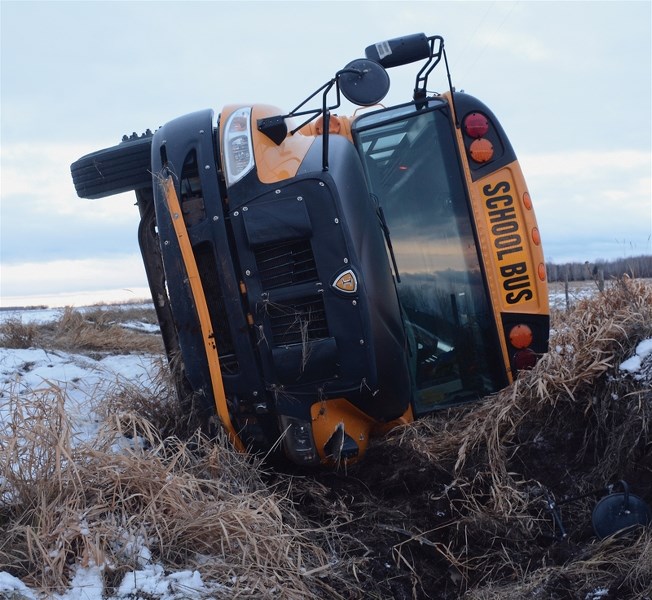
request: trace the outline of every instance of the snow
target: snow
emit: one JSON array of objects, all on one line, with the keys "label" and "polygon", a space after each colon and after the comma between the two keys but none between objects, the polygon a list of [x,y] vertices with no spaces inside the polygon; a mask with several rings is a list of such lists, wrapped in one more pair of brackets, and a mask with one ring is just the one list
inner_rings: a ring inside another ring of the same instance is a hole
[{"label": "snow", "polygon": [[[183,600],[195,598],[209,598],[211,589],[216,589],[205,585],[199,572],[187,570],[166,574],[162,566],[153,564],[125,575],[114,596],[104,596],[102,568],[95,565],[87,567],[78,567],[73,576],[70,589],[64,594],[55,594],[51,596],[52,600],[125,600],[137,598],[159,598],[163,600]],[[27,600],[38,600],[34,593],[18,579],[5,572],[0,572],[0,597],[9,596],[9,593],[19,593]]]},{"label": "snow", "polygon": [[[36,600],[36,596],[31,592],[23,582],[6,572],[0,572],[0,597],[4,598],[6,597],[11,598],[12,596],[20,594],[24,598],[30,600]],[[66,600],[72,600],[70,597]]]},{"label": "snow", "polygon": [[[24,349],[0,348],[0,430],[9,426],[10,410],[5,390],[17,390],[22,393],[38,390],[58,389],[64,394],[66,409],[71,416],[76,438],[81,441],[92,440],[99,427],[99,421],[91,399],[101,397],[101,391],[121,383],[151,386],[157,373],[160,357],[145,355],[111,355],[98,360],[78,354],[34,348]],[[217,590],[224,590],[223,586],[212,581],[208,586],[197,571],[183,570],[167,574],[161,565],[153,562],[148,548],[142,539],[126,540],[133,552],[139,568],[124,576],[114,596],[105,596],[102,575],[103,565],[77,566],[69,588],[65,593],[47,596],[56,600],[124,600],[138,598],[149,598],[159,600],[174,600],[215,597]],[[634,355],[620,365],[619,369],[636,377],[652,364],[652,339],[645,339],[638,344]],[[18,579],[7,572],[0,572],[0,598],[20,598],[24,600],[43,600]],[[42,323],[59,318],[62,314],[60,309],[21,311],[0,311],[0,322],[7,318],[19,318],[24,322]],[[587,596],[587,600],[596,600],[605,596],[609,590],[596,589]],[[556,347],[557,352],[573,353],[573,347]],[[136,329],[142,324],[129,324]]]},{"label": "snow", "polygon": [[[187,570],[166,574],[162,566],[155,564],[150,564],[140,570],[126,574],[118,588],[116,595],[108,597],[108,600],[134,599],[142,596],[160,598],[164,600],[177,600],[210,597],[210,588],[205,585],[199,572]],[[105,599],[101,567],[94,565],[87,567],[77,567],[72,580],[70,590],[63,594],[55,594],[51,596],[52,600],[101,600]],[[0,572],[0,597],[11,597],[18,594],[26,600],[37,600],[37,596],[20,580],[6,572]]]},{"label": "snow", "polygon": [[[87,441],[99,430],[99,420],[94,411],[93,398],[99,398],[117,385],[130,385],[150,386],[158,372],[160,357],[149,355],[113,355],[97,360],[81,355],[33,348],[27,349],[14,349],[0,348],[0,385],[3,390],[13,390],[13,396],[37,392],[52,396],[64,394],[66,410],[72,422],[74,439],[79,442]],[[8,416],[12,408],[4,392],[0,392],[0,431],[8,426]]]},{"label": "snow", "polygon": [[646,339],[639,343],[636,348],[635,355],[625,361],[620,365],[619,369],[633,374],[640,372],[646,360],[652,353],[652,339]]},{"label": "snow", "polygon": [[586,594],[585,600],[599,600],[608,596],[609,594],[609,589],[605,588],[598,588]]},{"label": "snow", "polygon": [[132,573],[125,576],[118,590],[117,598],[132,598],[142,594],[163,598],[172,599],[200,598],[208,591],[198,571],[185,570],[165,575],[162,565],[153,564],[147,566],[143,569]]},{"label": "snow", "polygon": [[77,568],[71,582],[71,589],[63,595],[55,594],[52,599],[61,600],[102,600],[104,585],[103,587],[102,571],[100,567],[93,566],[85,568]]},{"label": "snow", "polygon": [[[76,442],[89,442],[98,433],[100,423],[93,406],[93,398],[102,398],[102,391],[121,385],[153,386],[159,369],[160,357],[151,355],[110,355],[97,360],[80,354],[34,348],[24,349],[0,348],[0,432],[11,425],[12,400],[36,392],[63,395],[66,410],[70,416]],[[55,600],[116,600],[140,598],[155,598],[159,600],[175,600],[212,597],[219,584],[205,585],[199,572],[184,570],[167,574],[161,565],[152,562],[150,552],[142,540],[131,540],[140,568],[124,576],[115,596],[106,596],[104,588],[101,565],[77,566],[69,588],[65,593],[46,596]],[[24,600],[42,600],[20,580],[7,572],[0,571],[0,598],[20,598]],[[55,309],[21,311],[0,311],[0,321],[19,318],[23,323],[44,323],[60,318],[63,310]],[[131,324],[131,327],[146,331],[153,330],[148,324]]]},{"label": "snow", "polygon": [[[42,324],[54,321],[59,320],[65,311],[65,308],[51,308],[6,308],[0,310],[0,323],[13,319],[17,319],[26,324]],[[158,325],[131,321],[120,324],[126,328],[151,333],[160,331]],[[152,303],[133,303],[135,304],[117,305],[109,305],[112,310],[124,310],[142,308],[152,308]],[[97,310],[98,306],[85,306],[81,307],[75,307],[75,311],[82,313]]]},{"label": "snow", "polygon": [[18,319],[25,323],[41,324],[54,321],[60,318],[64,309],[52,308],[48,308],[46,309],[30,309],[26,310],[22,309],[5,309],[0,311],[0,323],[13,319]]},{"label": "snow", "polygon": [[[107,391],[118,385],[154,386],[161,358],[155,355],[110,355],[96,359],[81,354],[35,348],[11,349],[0,347],[0,431],[10,426],[11,411],[16,409],[10,405],[11,399],[37,392],[48,394],[61,394],[72,423],[74,440],[78,443],[92,441],[100,428],[100,420],[95,411],[94,403]],[[7,572],[0,571],[0,598],[19,598],[23,600],[42,600],[46,597],[55,600],[132,600],[138,598],[162,600],[176,600],[215,597],[218,589],[225,589],[221,584],[214,582],[206,585],[198,571],[184,570],[166,573],[163,566],[152,561],[151,553],[142,539],[125,539],[125,548],[133,553],[138,568],[124,576],[113,597],[104,592],[103,565],[77,565],[69,588],[65,593],[39,596],[21,581]],[[18,319],[23,323],[43,324],[60,319],[64,309],[0,310],[0,323],[10,319]],[[122,326],[146,332],[157,332],[159,327],[144,323],[128,322]]]}]

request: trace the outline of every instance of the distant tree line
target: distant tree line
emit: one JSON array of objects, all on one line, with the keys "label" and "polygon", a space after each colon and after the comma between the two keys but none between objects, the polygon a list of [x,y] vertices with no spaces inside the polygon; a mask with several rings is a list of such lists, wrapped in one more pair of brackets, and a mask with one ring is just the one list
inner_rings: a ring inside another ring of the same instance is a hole
[{"label": "distant tree line", "polygon": [[565,281],[573,281],[600,280],[616,278],[626,275],[637,278],[652,278],[652,255],[642,255],[611,260],[598,259],[593,262],[571,262],[562,264],[546,263],[548,282]]}]

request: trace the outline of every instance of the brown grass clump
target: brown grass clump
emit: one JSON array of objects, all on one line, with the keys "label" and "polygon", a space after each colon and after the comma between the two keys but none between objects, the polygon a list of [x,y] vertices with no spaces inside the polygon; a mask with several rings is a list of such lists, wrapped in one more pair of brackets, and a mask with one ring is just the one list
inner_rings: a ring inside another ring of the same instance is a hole
[{"label": "brown grass clump", "polygon": [[35,324],[29,323],[24,323],[18,318],[10,318],[0,324],[0,344],[4,347],[14,349],[25,349],[34,346],[34,341],[37,337],[39,329]]},{"label": "brown grass clump", "polygon": [[103,397],[96,410],[100,420],[115,419],[133,424],[141,421],[158,431],[161,438],[176,437],[186,440],[193,436],[198,429],[207,433],[215,428],[208,425],[198,412],[192,408],[192,403],[180,402],[176,391],[174,378],[167,360],[163,355],[151,361],[154,367],[146,384],[141,385],[131,382],[116,381],[110,395]]},{"label": "brown grass clump", "polygon": [[524,599],[541,600],[552,598],[582,598],[586,600],[601,600],[605,598],[650,598],[652,593],[652,533],[649,529],[640,529],[625,536],[614,536],[592,543],[572,560],[564,564],[542,567],[525,574],[519,583],[504,585],[491,583],[476,590],[469,590],[464,597],[470,600],[520,600]]},{"label": "brown grass clump", "polygon": [[90,309],[80,310],[69,307],[65,308],[58,319],[42,325],[23,323],[20,319],[12,318],[0,323],[0,345],[9,348],[21,348],[38,347],[71,351],[94,352],[98,354],[121,353],[162,353],[163,347],[160,335],[147,333],[125,326],[125,322],[134,321],[156,324],[156,316],[153,308],[145,308],[138,306],[123,308],[104,306],[100,306]]},{"label": "brown grass clump", "polygon": [[53,343],[65,350],[74,350],[127,353],[132,352],[158,353],[162,352],[162,343],[158,335],[151,335],[129,329],[122,326],[122,315],[116,316],[112,310],[99,308],[90,312],[81,312],[67,307],[53,330]]},{"label": "brown grass clump", "polygon": [[293,509],[282,489],[273,489],[263,483],[259,464],[231,450],[223,439],[210,441],[198,433],[187,440],[161,437],[157,429],[136,414],[117,414],[106,421],[98,438],[91,443],[76,442],[74,428],[66,415],[64,393],[55,387],[37,391],[27,399],[12,393],[3,408],[8,412],[7,426],[0,438],[0,567],[49,595],[65,588],[76,565],[103,565],[107,592],[120,583],[124,574],[152,562],[173,569],[200,569],[205,582],[218,582],[223,585],[212,592],[211,598],[281,598],[341,597],[323,578],[337,579],[339,566],[334,565],[328,531],[310,528]]}]

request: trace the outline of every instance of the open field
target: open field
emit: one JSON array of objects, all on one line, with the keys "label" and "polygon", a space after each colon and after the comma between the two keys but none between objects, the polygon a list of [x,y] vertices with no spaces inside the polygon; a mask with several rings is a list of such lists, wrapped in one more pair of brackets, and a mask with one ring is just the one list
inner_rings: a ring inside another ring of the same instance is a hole
[{"label": "open field", "polygon": [[205,440],[188,416],[180,414],[170,387],[151,308],[102,308],[0,315],[0,598],[173,600],[184,598],[529,599],[652,599],[652,530],[639,527],[600,540],[591,524],[592,509],[610,485],[625,479],[633,494],[652,504],[652,341],[652,284],[623,278],[596,294],[593,281],[573,288],[571,310],[565,311],[565,293],[552,286],[553,330],[549,353],[510,387],[472,407],[452,409],[395,431],[373,444],[363,462],[344,471],[302,472],[278,469],[234,452],[223,439]]}]

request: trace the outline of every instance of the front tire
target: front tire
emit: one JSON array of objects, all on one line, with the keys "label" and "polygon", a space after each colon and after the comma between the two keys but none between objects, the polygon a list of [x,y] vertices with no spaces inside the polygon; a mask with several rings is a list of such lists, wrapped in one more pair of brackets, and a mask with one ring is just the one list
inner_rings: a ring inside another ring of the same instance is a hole
[{"label": "front tire", "polygon": [[96,199],[152,186],[151,163],[151,155],[152,135],[149,131],[141,137],[126,138],[118,145],[91,153],[79,159],[71,165],[71,174],[78,196],[82,198]]}]

